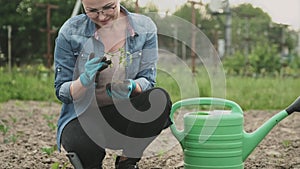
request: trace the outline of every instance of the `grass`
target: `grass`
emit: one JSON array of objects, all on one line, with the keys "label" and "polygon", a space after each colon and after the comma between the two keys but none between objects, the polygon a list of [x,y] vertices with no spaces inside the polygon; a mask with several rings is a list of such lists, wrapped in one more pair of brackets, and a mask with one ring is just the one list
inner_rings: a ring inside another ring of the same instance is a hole
[{"label": "grass", "polygon": [[297,98],[300,94],[298,89],[300,83],[300,79],[290,77],[284,78],[272,78],[268,77],[260,78],[231,77],[227,77],[227,98],[236,102],[240,104],[243,109],[258,109],[262,110],[267,109],[271,109],[276,110],[285,108]]},{"label": "grass", "polygon": [[0,123],[1,121],[0,128],[0,132],[1,132],[3,136],[5,136],[9,129],[9,127],[5,125],[1,120]]},{"label": "grass", "polygon": [[[261,110],[280,110],[285,108],[295,100],[300,94],[298,89],[300,83],[300,79],[291,77],[262,77],[258,78],[235,76],[226,76],[225,82],[225,89],[214,89],[225,93],[224,95],[226,99],[231,100],[235,102],[241,106],[243,110],[248,110],[252,109]],[[166,89],[170,94],[173,102],[175,102],[188,97],[182,97],[180,89],[181,89],[171,73],[158,72],[157,85]],[[212,80],[205,73],[205,71],[200,71],[204,73],[199,73],[195,75],[196,82],[198,87],[198,93],[187,94],[187,96],[194,97],[215,97],[210,93],[213,93],[211,85]],[[186,77],[182,74],[181,79],[183,79]],[[224,87],[220,84],[220,88]],[[191,90],[195,91],[194,89],[190,88]]]},{"label": "grass", "polygon": [[[300,95],[299,90],[300,79],[291,77],[262,77],[258,78],[235,76],[226,76],[225,82],[226,86],[218,88],[218,83],[214,90],[225,92],[225,98],[236,102],[245,110],[255,109],[258,110],[273,110],[284,109]],[[37,69],[34,67],[29,66],[24,68],[14,68],[11,74],[0,68],[0,89],[1,93],[0,102],[4,102],[10,100],[32,100],[56,102],[58,101],[55,96],[55,91],[53,86],[54,82],[54,75],[53,71],[42,69]],[[214,93],[211,86],[212,81],[207,74],[205,70],[198,70],[197,74],[193,76],[187,76],[189,74],[178,68],[168,72],[158,71],[157,82],[157,86],[161,87],[167,90],[169,93],[173,102],[192,97],[215,97],[210,93]]]},{"label": "grass", "polygon": [[53,81],[54,77],[53,73],[50,71],[45,72],[39,71],[33,71],[23,70],[23,68],[15,68],[10,74],[4,70],[0,70],[0,89],[1,93],[0,102],[4,102],[10,100],[29,100],[50,101],[56,101],[54,93]]},{"label": "grass", "polygon": [[51,147],[42,147],[41,150],[42,152],[50,156],[51,155],[57,150],[56,145],[55,145]]}]

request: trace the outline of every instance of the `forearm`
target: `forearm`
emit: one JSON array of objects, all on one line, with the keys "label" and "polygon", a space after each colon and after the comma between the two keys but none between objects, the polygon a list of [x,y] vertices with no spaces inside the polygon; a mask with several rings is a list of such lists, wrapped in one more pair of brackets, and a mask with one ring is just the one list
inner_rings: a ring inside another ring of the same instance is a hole
[{"label": "forearm", "polygon": [[134,91],[133,91],[131,95],[134,96],[138,95],[143,92],[142,91],[142,90],[140,85],[138,84],[140,83],[136,83],[136,87]]},{"label": "forearm", "polygon": [[145,91],[150,89],[154,87],[156,82],[155,81],[155,76],[153,75],[154,76],[149,76],[149,73],[147,76],[145,73],[145,76],[141,76],[136,78],[134,81],[138,84],[139,84],[139,87],[141,91]]},{"label": "forearm", "polygon": [[72,82],[70,86],[70,92],[73,99],[73,100],[77,100],[79,98],[86,92],[87,88],[83,86],[80,80],[80,78],[78,78],[78,79]]}]

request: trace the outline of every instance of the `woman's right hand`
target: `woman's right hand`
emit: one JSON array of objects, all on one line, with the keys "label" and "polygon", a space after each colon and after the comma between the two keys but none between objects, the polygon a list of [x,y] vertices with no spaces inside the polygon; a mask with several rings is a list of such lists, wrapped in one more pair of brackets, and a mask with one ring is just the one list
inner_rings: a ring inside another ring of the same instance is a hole
[{"label": "woman's right hand", "polygon": [[85,64],[85,72],[81,74],[79,78],[77,80],[73,81],[70,87],[71,97],[72,95],[73,100],[76,100],[82,96],[86,91],[87,87],[93,84],[95,84],[95,82],[94,80],[97,73],[102,71],[108,67],[111,63],[111,60],[107,60],[106,57],[102,57],[100,61],[100,57],[94,57],[94,53],[91,53],[89,57],[89,59]]},{"label": "woman's right hand", "polygon": [[106,58],[104,57],[102,58],[93,56],[96,54],[92,53],[91,53],[89,57],[89,59],[85,64],[85,72],[80,75],[80,79],[81,83],[84,87],[87,87],[94,83],[94,80],[96,75],[98,71],[102,71],[107,68],[110,63],[111,65],[111,61],[110,60],[106,60]]}]

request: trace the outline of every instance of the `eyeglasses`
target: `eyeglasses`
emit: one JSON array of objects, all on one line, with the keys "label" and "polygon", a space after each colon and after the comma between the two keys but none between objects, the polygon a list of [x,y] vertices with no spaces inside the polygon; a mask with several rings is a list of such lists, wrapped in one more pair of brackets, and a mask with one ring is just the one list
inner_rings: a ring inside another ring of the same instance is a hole
[{"label": "eyeglasses", "polygon": [[99,9],[90,9],[86,11],[86,13],[90,18],[94,18],[98,17],[100,13],[103,15],[110,15],[114,13],[115,12],[115,8],[118,6],[116,4],[112,4],[112,5],[105,6],[98,10]]}]

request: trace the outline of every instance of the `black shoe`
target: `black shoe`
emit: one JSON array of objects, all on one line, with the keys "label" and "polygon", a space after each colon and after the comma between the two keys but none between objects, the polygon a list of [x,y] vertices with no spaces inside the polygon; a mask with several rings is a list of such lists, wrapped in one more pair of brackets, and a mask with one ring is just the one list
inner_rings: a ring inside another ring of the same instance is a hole
[{"label": "black shoe", "polygon": [[117,156],[115,163],[115,169],[139,169],[138,164],[137,166],[137,162],[141,159],[139,158],[128,158],[125,160],[120,161],[120,156]]}]

